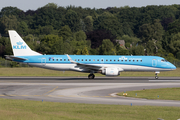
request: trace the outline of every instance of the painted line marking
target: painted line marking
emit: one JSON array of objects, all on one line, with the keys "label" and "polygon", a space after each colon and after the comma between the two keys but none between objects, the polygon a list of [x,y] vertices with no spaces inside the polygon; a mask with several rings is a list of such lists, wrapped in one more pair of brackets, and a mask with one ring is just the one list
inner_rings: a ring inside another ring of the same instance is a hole
[{"label": "painted line marking", "polygon": [[23,96],[30,96],[28,95],[20,95]]},{"label": "painted line marking", "polygon": [[42,94],[44,95],[50,93],[54,91],[58,88],[58,86],[56,87],[55,88],[51,90],[46,93]]},{"label": "painted line marking", "polygon": [[112,97],[117,97],[117,93],[113,93],[109,95]]},{"label": "painted line marking", "polygon": [[149,80],[149,82],[180,82],[180,80]]},{"label": "painted line marking", "polygon": [[34,97],[32,96],[37,97],[95,97],[93,98],[102,97],[113,97],[111,96],[79,96],[73,95],[69,96],[59,95],[0,95],[0,97],[10,96],[8,97],[15,96],[28,97]]}]

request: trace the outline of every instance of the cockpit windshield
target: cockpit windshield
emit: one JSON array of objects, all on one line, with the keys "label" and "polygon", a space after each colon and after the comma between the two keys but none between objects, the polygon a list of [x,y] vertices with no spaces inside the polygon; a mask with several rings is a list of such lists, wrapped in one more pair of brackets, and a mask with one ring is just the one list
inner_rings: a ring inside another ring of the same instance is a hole
[{"label": "cockpit windshield", "polygon": [[169,62],[167,60],[163,59],[161,59],[161,62]]}]

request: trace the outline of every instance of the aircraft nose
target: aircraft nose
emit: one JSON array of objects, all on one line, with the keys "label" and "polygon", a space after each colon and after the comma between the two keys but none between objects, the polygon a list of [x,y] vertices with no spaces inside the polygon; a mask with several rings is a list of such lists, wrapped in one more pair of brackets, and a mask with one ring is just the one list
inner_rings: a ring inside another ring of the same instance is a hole
[{"label": "aircraft nose", "polygon": [[174,70],[176,69],[176,66],[172,65],[171,64],[171,69]]}]

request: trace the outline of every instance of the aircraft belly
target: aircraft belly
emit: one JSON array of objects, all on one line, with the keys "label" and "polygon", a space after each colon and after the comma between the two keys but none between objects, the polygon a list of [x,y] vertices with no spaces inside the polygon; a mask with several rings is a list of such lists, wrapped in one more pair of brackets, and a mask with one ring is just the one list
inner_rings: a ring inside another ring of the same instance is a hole
[{"label": "aircraft belly", "polygon": [[[87,72],[92,70],[89,68],[83,67],[79,67],[75,64],[51,64],[45,63],[47,64],[37,63],[29,63],[29,65],[37,67],[45,68],[49,69],[58,70],[64,71],[62,70],[70,70],[74,71]],[[124,70],[125,71],[170,71],[171,69],[156,68],[154,67],[141,66],[135,65],[130,65],[114,64],[91,64],[94,66],[99,66],[103,67],[100,69],[111,67],[120,68]]]},{"label": "aircraft belly", "polygon": [[70,70],[70,69],[72,66],[72,64],[51,64],[45,63],[47,64],[35,63],[30,63],[28,64],[36,67],[38,67],[45,68],[55,70]]}]

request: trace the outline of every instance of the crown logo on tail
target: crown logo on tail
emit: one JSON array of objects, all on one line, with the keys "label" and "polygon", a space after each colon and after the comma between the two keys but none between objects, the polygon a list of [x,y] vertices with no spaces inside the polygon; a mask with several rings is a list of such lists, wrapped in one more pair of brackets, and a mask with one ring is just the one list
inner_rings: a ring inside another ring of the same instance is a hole
[{"label": "crown logo on tail", "polygon": [[24,44],[22,43],[24,42],[20,42],[20,41],[15,44],[20,45]]},{"label": "crown logo on tail", "polygon": [[23,45],[23,42],[19,42],[21,41],[15,43],[18,45],[13,45],[13,49],[26,49],[26,45]]}]

